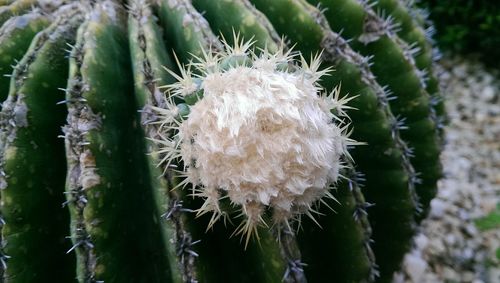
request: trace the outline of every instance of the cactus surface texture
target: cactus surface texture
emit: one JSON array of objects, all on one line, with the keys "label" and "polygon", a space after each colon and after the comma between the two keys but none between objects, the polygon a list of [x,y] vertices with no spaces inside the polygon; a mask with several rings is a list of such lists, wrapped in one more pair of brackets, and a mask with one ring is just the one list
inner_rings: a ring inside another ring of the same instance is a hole
[{"label": "cactus surface texture", "polygon": [[434,195],[441,172],[439,161],[444,115],[430,31],[424,30],[405,1],[319,0],[88,0],[74,1],[0,0],[0,282],[104,282],[108,283],[235,282],[391,282]]}]

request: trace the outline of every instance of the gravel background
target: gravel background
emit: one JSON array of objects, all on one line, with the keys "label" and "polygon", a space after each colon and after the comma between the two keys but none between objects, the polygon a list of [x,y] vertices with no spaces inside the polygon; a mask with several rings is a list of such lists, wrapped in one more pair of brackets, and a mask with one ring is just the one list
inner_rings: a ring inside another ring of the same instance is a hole
[{"label": "gravel background", "polygon": [[432,201],[430,215],[424,222],[414,242],[414,249],[406,255],[402,271],[394,276],[394,283],[411,282],[447,282],[500,283],[500,262],[495,254],[500,247],[500,223],[496,221],[496,227],[483,231],[475,221],[495,211],[500,201],[500,74],[485,70],[481,64],[471,59],[454,59],[442,61],[444,90],[449,120],[449,124],[446,129],[446,143],[441,157],[446,178],[440,180],[438,196]]}]

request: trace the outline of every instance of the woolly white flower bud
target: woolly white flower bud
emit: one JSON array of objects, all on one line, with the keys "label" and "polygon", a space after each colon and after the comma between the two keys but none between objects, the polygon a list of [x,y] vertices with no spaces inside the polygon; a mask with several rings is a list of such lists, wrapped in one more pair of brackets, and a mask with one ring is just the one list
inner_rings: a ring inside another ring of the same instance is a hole
[{"label": "woolly white flower bud", "polygon": [[[323,95],[317,81],[326,71],[318,71],[319,55],[308,64],[301,58],[302,67],[296,67],[294,72],[281,71],[278,64],[295,63],[294,56],[280,50],[278,54],[269,54],[266,50],[259,56],[249,51],[249,45],[236,39],[237,45],[215,55],[206,54],[206,62],[198,58],[201,62],[192,65],[199,70],[201,83],[194,91],[189,71],[182,71],[180,82],[170,86],[171,94],[184,97],[192,92],[202,92],[202,97],[190,107],[187,117],[177,122],[178,150],[164,141],[159,142],[167,159],[179,156],[184,165],[185,185],[190,183],[198,187],[196,195],[205,198],[205,204],[199,209],[198,214],[213,213],[210,226],[222,215],[218,203],[220,196],[227,196],[232,203],[240,207],[246,220],[236,231],[247,235],[247,239],[260,223],[265,225],[262,215],[267,207],[272,209],[276,223],[283,222],[301,213],[309,215],[312,205],[324,196],[332,196],[328,192],[331,183],[337,181],[342,157],[350,140],[345,135],[345,124],[340,127],[342,121],[331,112],[333,107],[337,114],[346,114],[341,110],[347,99],[338,99],[338,90],[330,95]],[[214,64],[231,62],[236,51],[240,63],[242,56],[250,63],[214,67]]]}]

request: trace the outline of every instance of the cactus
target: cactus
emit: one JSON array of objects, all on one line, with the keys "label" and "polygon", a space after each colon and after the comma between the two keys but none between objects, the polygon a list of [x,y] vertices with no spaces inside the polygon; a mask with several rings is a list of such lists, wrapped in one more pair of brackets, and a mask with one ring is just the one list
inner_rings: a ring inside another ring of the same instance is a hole
[{"label": "cactus", "polygon": [[[48,281],[54,276],[53,270],[63,267],[59,277],[69,281],[72,276],[70,269],[72,258],[64,253],[69,247],[65,235],[69,218],[68,212],[60,207],[63,202],[64,181],[61,177],[65,175],[66,168],[62,140],[57,138],[63,120],[66,115],[65,109],[56,104],[61,99],[57,87],[66,81],[66,74],[68,70],[67,61],[63,55],[67,43],[71,43],[79,23],[79,16],[69,14],[63,16],[34,38],[26,54],[16,67],[12,76],[10,92],[7,100],[3,103],[2,116],[2,166],[4,175],[2,193],[2,215],[9,220],[2,226],[2,240],[7,244],[4,250],[9,256],[9,273],[4,276],[8,280],[15,278],[21,282]],[[33,258],[34,254],[45,257],[45,261]],[[52,115],[44,115],[48,110]],[[50,162],[54,166],[45,166]]]},{"label": "cactus", "polygon": [[3,102],[7,97],[9,91],[10,79],[10,70],[16,63],[16,61],[20,60],[28,48],[32,38],[42,29],[46,27],[49,21],[39,12],[35,11],[34,12],[18,16],[12,17],[2,25],[0,32],[0,52],[1,56],[0,61],[0,72],[4,75],[0,77],[0,100]]},{"label": "cactus", "polygon": [[[325,280],[344,282],[389,282],[411,244],[412,237],[433,196],[440,173],[438,158],[443,115],[436,77],[432,75],[431,45],[405,5],[396,1],[309,1],[329,9],[321,10],[304,0],[216,0],[154,0],[53,2],[29,0],[0,1],[0,59],[2,107],[0,114],[1,282],[190,282],[321,282]],[[372,10],[376,6],[401,22],[401,30],[392,29],[397,23],[384,19]],[[414,52],[415,43],[421,52]]]}]

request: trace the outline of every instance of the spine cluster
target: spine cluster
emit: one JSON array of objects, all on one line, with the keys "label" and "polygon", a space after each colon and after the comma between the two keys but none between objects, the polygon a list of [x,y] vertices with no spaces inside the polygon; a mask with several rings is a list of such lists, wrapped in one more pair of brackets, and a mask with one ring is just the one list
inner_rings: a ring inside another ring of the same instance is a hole
[{"label": "spine cluster", "polygon": [[252,42],[244,42],[234,37],[235,47],[226,43],[224,52],[207,53],[201,58],[186,67],[180,66],[181,75],[176,77],[178,82],[167,86],[166,108],[156,108],[159,119],[153,123],[160,124],[159,153],[164,155],[163,163],[179,165],[179,173],[185,178],[179,187],[192,186],[194,195],[204,198],[204,203],[198,210],[198,215],[213,213],[209,227],[226,214],[220,206],[220,200],[227,197],[233,206],[238,206],[245,219],[235,233],[247,234],[247,243],[251,234],[256,233],[259,225],[268,225],[264,219],[265,209],[271,209],[274,223],[286,223],[297,215],[304,213],[312,217],[313,205],[324,196],[333,197],[329,192],[330,185],[338,180],[342,157],[347,154],[347,146],[355,143],[346,134],[348,124],[345,111],[348,98],[340,98],[338,88],[327,95],[317,82],[329,70],[319,70],[320,62],[318,55],[308,63],[302,56],[298,62],[295,53],[281,49],[273,55],[265,49],[258,54],[250,50]]}]

